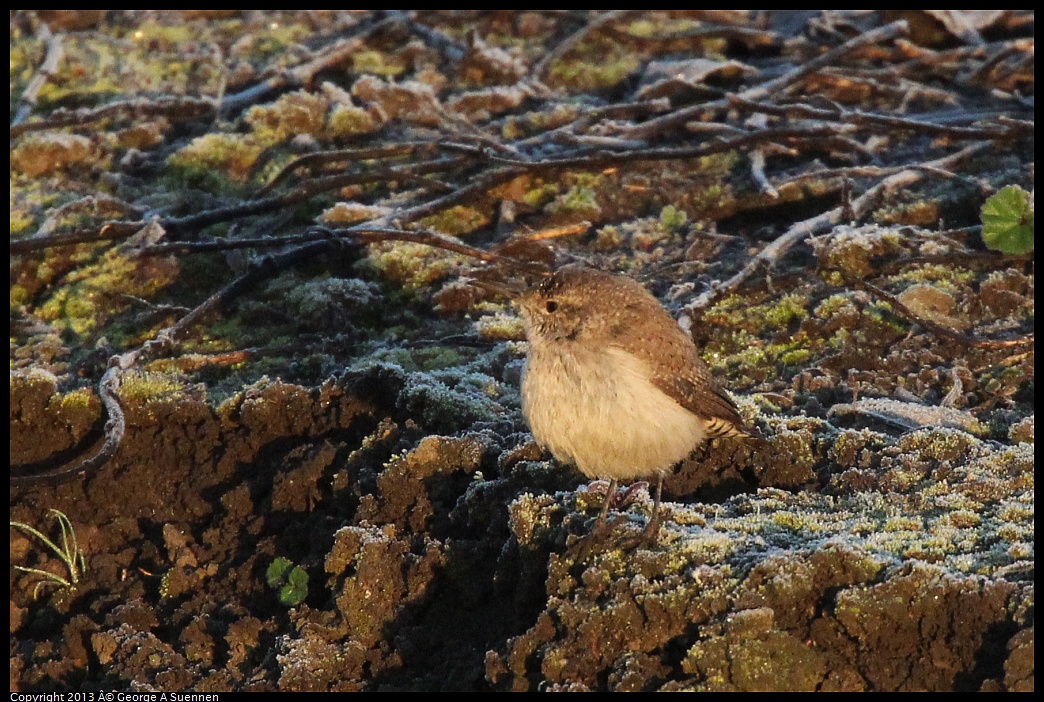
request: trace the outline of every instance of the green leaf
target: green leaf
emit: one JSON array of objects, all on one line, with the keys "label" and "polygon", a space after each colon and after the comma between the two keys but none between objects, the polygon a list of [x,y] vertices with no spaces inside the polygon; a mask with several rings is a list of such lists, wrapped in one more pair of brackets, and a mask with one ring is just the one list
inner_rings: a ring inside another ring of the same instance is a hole
[{"label": "green leaf", "polygon": [[988,248],[1007,254],[1023,254],[1032,251],[1034,247],[1034,213],[1029,194],[1019,186],[1011,185],[1003,188],[987,200],[980,211],[983,224],[982,238]]},{"label": "green leaf", "polygon": [[288,559],[283,557],[278,557],[272,561],[266,572],[266,578],[269,585],[274,588],[282,585],[285,581],[284,577],[287,570],[293,563]]},{"label": "green leaf", "polygon": [[306,572],[297,565],[290,572],[288,578],[289,583],[281,588],[279,598],[284,605],[291,606],[295,606],[301,602],[306,598],[308,590],[307,591],[308,576]]},{"label": "green leaf", "polygon": [[307,572],[298,566],[295,566],[290,572],[288,580],[290,585],[297,587],[307,587],[308,579]]}]

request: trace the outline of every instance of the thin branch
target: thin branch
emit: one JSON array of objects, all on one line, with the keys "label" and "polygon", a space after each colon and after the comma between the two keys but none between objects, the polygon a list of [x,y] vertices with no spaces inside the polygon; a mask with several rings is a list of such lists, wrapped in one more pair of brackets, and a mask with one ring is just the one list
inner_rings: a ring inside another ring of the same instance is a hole
[{"label": "thin branch", "polygon": [[[110,364],[99,383],[99,395],[107,417],[104,430],[105,440],[95,454],[68,467],[54,471],[33,475],[9,475],[10,485],[32,485],[55,484],[65,481],[74,477],[92,472],[108,462],[115,454],[121,443],[126,431],[126,422],[124,413],[118,399],[118,393],[121,376],[117,367],[123,357],[117,356],[110,360]],[[15,470],[17,466],[12,465],[10,469]]]},{"label": "thin branch", "polygon": [[466,50],[445,33],[419,22],[409,13],[402,11],[390,11],[389,16],[399,20],[410,33],[415,35],[438,52],[447,60],[451,62],[457,62],[465,56]]},{"label": "thin branch", "polygon": [[636,149],[615,151],[587,152],[576,155],[530,161],[517,161],[494,156],[489,157],[496,162],[529,167],[533,169],[596,168],[628,162],[649,161],[695,158],[734,150],[762,143],[790,139],[820,139],[838,136],[839,127],[814,127],[810,128],[777,128],[743,133],[739,137],[692,146]]},{"label": "thin branch", "polygon": [[640,36],[612,27],[605,27],[603,30],[607,35],[633,46],[645,47],[651,45],[690,43],[698,47],[710,40],[718,40],[723,39],[743,45],[746,49],[763,49],[780,45],[783,41],[777,33],[746,27],[722,25],[720,26],[704,26],[694,29],[648,36]]},{"label": "thin branch", "polygon": [[[442,143],[443,148],[462,149],[473,155],[481,154],[494,163],[502,163],[506,167],[488,172],[467,186],[419,206],[425,212],[418,219],[431,215],[449,206],[445,202],[455,204],[458,197],[466,198],[522,174],[568,168],[601,168],[622,163],[696,158],[729,151],[756,144],[788,139],[820,139],[837,136],[837,127],[779,128],[747,133],[735,138],[689,147],[608,151],[534,161],[521,161],[495,156],[474,147]],[[464,156],[381,168],[371,167],[365,171],[318,178],[305,181],[292,191],[280,195],[210,210],[179,218],[162,219],[158,223],[168,231],[192,231],[217,223],[278,210],[306,200],[318,194],[354,184],[409,177],[450,170],[467,164],[471,160]],[[24,238],[9,242],[9,254],[21,254],[53,247],[108,240],[126,239],[141,229],[147,222],[108,222],[100,228],[88,228],[67,234]]]},{"label": "thin branch", "polygon": [[12,127],[21,123],[29,116],[38,101],[40,89],[56,74],[64,52],[63,45],[63,34],[53,34],[46,22],[41,22],[37,31],[37,38],[42,40],[46,47],[46,51],[44,59],[30,80],[19,99],[17,111],[11,123]]},{"label": "thin branch", "polygon": [[779,198],[779,192],[769,181],[765,173],[765,153],[763,149],[755,149],[750,154],[750,166],[752,178],[765,195],[774,200]]},{"label": "thin branch", "polygon": [[409,155],[421,148],[433,148],[435,144],[428,142],[407,142],[383,146],[318,152],[299,157],[288,164],[252,197],[257,198],[268,193],[285,180],[296,170],[337,163],[343,163],[388,157]]},{"label": "thin branch", "polygon": [[[377,180],[410,180],[420,175],[450,170],[468,163],[464,157],[453,157],[397,166],[381,167],[370,167],[362,171],[307,180],[291,191],[283,194],[205,211],[179,218],[159,219],[158,224],[166,230],[183,232],[197,230],[217,223],[279,210],[307,200],[319,194],[351,185],[368,183]],[[99,227],[91,227],[60,235],[34,236],[9,242],[9,254],[22,254],[54,247],[67,246],[83,243],[127,239],[146,225],[146,221],[129,222],[109,222]],[[425,186],[446,187],[442,184],[424,182]]]},{"label": "thin branch", "polygon": [[1010,139],[1033,136],[1033,122],[1028,123],[1028,127],[1021,125],[1010,125],[998,128],[986,127],[969,127],[951,126],[903,117],[868,113],[857,110],[841,111],[834,111],[798,104],[777,106],[746,99],[738,95],[731,95],[727,97],[731,104],[752,111],[794,118],[820,119],[864,126],[877,126],[884,127],[889,131],[897,128],[924,134],[949,137],[955,139]]},{"label": "thin branch", "polygon": [[155,99],[138,98],[113,102],[97,108],[86,108],[74,110],[59,108],[50,113],[45,119],[13,125],[10,129],[10,137],[13,138],[24,133],[73,126],[81,126],[124,113],[129,113],[140,117],[162,115],[175,121],[180,120],[188,121],[211,116],[216,114],[215,104],[211,99],[183,96],[168,96]]},{"label": "thin branch", "polygon": [[[685,306],[684,313],[691,317],[725,295],[732,293],[761,268],[773,265],[794,245],[813,235],[823,232],[842,222],[843,207],[839,206],[810,219],[792,225],[788,231],[770,243],[748,262],[740,271],[724,282],[714,284],[692,302]],[[920,167],[911,167],[885,178],[854,201],[851,206],[855,217],[862,217],[884,192],[913,184],[924,176],[925,170]],[[989,146],[989,142],[978,142],[948,156],[919,165],[934,168],[948,169],[985,150]]]},{"label": "thin branch", "polygon": [[[848,54],[866,47],[889,41],[908,32],[908,25],[903,19],[864,33],[796,67],[782,76],[740,93],[740,97],[750,100],[759,100],[801,80],[807,76],[824,68],[835,65]],[[698,118],[702,115],[727,108],[729,103],[727,99],[721,99],[712,102],[690,106],[651,120],[625,131],[625,138],[646,139],[658,133]]]},{"label": "thin branch", "polygon": [[983,339],[977,336],[958,332],[917,314],[911,310],[894,295],[864,280],[857,280],[851,278],[838,269],[829,269],[830,271],[839,273],[848,285],[865,289],[873,296],[886,302],[894,308],[896,312],[910,321],[919,325],[937,336],[955,341],[975,348],[986,349],[1000,349],[1026,345],[1034,343],[1034,333],[1011,339],[996,340],[990,339]]},{"label": "thin branch", "polygon": [[561,42],[534,65],[531,72],[532,76],[539,80],[543,80],[547,71],[552,63],[558,60],[568,53],[589,36],[611,23],[621,20],[635,10],[618,10],[616,11],[609,11],[595,18]]},{"label": "thin branch", "polygon": [[[464,245],[458,239],[446,238],[435,231],[372,227],[332,229],[321,226],[312,226],[305,234],[282,237],[273,236],[237,239],[219,239],[210,241],[161,243],[144,246],[135,252],[140,256],[162,256],[186,253],[199,253],[235,250],[247,248],[272,248],[328,240],[332,237],[348,238],[367,243],[398,240],[424,244],[457,252],[492,263],[505,263],[517,268],[519,263],[500,256],[490,256],[488,251]],[[591,227],[590,222],[583,222],[517,235],[517,238],[537,241],[584,233]]]},{"label": "thin branch", "polygon": [[391,17],[383,19],[364,28],[357,34],[340,40],[327,47],[308,62],[278,73],[248,88],[226,97],[222,106],[226,114],[238,111],[257,102],[267,94],[281,89],[304,86],[311,83],[315,75],[321,71],[346,61],[377,33],[398,23],[399,19]]}]

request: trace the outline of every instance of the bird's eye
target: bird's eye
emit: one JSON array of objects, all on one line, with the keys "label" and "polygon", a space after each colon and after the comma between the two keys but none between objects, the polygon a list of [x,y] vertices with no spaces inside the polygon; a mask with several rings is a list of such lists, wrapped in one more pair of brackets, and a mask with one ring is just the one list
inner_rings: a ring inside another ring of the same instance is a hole
[{"label": "bird's eye", "polygon": [[545,308],[548,313],[553,313],[558,309],[559,305],[557,301],[553,300],[548,300],[545,305]]}]

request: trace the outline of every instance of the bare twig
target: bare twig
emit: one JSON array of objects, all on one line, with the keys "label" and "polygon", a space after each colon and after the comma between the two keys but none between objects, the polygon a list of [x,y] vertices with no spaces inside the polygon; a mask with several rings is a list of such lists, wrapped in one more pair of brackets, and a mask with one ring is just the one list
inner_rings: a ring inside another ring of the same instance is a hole
[{"label": "bare twig", "polygon": [[264,96],[277,90],[308,85],[318,72],[348,60],[367,41],[377,33],[398,23],[400,19],[389,17],[369,25],[353,36],[342,39],[327,47],[308,62],[274,75],[248,88],[226,97],[222,106],[226,113],[238,111],[257,102]]},{"label": "bare twig", "polygon": [[[801,80],[807,76],[824,68],[835,65],[844,57],[865,47],[885,42],[908,32],[907,22],[901,20],[864,33],[816,57],[793,69],[782,76],[740,93],[740,97],[750,100],[759,100]],[[625,138],[646,139],[663,131],[699,118],[703,114],[712,113],[727,107],[729,103],[725,98],[708,103],[694,105],[645,122],[625,131]]]},{"label": "bare twig", "polygon": [[390,11],[389,16],[399,20],[409,32],[415,35],[439,52],[447,60],[453,62],[459,61],[466,53],[465,48],[461,46],[448,35],[438,30],[428,26],[418,21],[409,13],[401,11]]},{"label": "bare twig", "polygon": [[430,142],[406,142],[384,146],[317,152],[300,157],[287,164],[284,168],[254,195],[254,199],[263,196],[287,179],[291,174],[299,169],[309,168],[336,163],[343,163],[388,157],[409,155],[422,148],[432,149],[435,145]]},{"label": "bare twig", "polygon": [[37,38],[42,40],[46,48],[46,53],[44,59],[30,80],[19,99],[17,111],[11,123],[12,127],[21,123],[27,118],[37,103],[40,91],[49,79],[55,75],[64,52],[63,45],[63,35],[52,33],[46,22],[40,22],[37,32]]},{"label": "bare twig", "polygon": [[70,110],[62,108],[53,111],[45,119],[13,125],[10,129],[10,137],[13,138],[24,133],[71,126],[80,126],[124,113],[129,113],[143,116],[162,115],[173,120],[190,120],[208,117],[216,113],[213,101],[209,99],[183,96],[169,96],[156,99],[137,99],[116,101],[97,108]]},{"label": "bare twig", "polygon": [[1000,349],[1026,345],[1034,343],[1034,333],[1012,339],[992,340],[958,332],[915,313],[895,296],[880,288],[864,280],[853,279],[837,269],[828,269],[832,272],[839,273],[848,285],[865,289],[873,296],[888,303],[896,312],[910,321],[919,325],[937,336],[952,340],[975,348],[986,349]]},{"label": "bare twig", "polygon": [[683,44],[691,44],[698,47],[710,40],[726,39],[742,45],[748,49],[764,49],[781,43],[780,36],[770,31],[738,26],[711,26],[649,36],[639,36],[610,26],[602,29],[606,34],[627,44],[641,46],[668,44],[676,45]]},{"label": "bare twig", "polygon": [[[121,357],[117,356],[110,360],[110,364],[99,383],[99,395],[108,418],[104,428],[105,440],[94,455],[63,469],[35,475],[10,475],[9,480],[11,485],[32,485],[55,484],[94,471],[109,461],[115,454],[121,443],[126,430],[126,423],[123,411],[118,399],[118,392],[121,377],[118,368]],[[18,466],[11,466],[13,471]]]},{"label": "bare twig", "polygon": [[765,173],[765,152],[761,149],[755,149],[750,154],[750,165],[752,177],[759,188],[765,195],[772,199],[779,199],[779,192],[769,181]]},{"label": "bare twig", "polygon": [[[685,307],[684,314],[694,316],[721,297],[733,292],[762,267],[773,265],[793,246],[808,237],[826,230],[842,222],[843,207],[839,206],[817,216],[792,225],[788,231],[770,243],[746,264],[743,269],[727,280],[714,285]],[[924,176],[924,168],[912,167],[889,176],[857,198],[851,205],[854,217],[863,217],[880,195],[889,190],[910,185]],[[947,169],[985,150],[989,144],[985,142],[978,142],[948,156],[919,165]]]},{"label": "bare twig", "polygon": [[606,12],[592,20],[587,24],[561,42],[534,65],[530,74],[539,80],[543,80],[547,71],[552,63],[560,59],[590,35],[600,30],[611,23],[621,20],[635,10],[619,10]]},{"label": "bare twig", "polygon": [[[373,167],[356,172],[307,180],[291,191],[283,194],[205,211],[183,217],[162,219],[157,222],[166,230],[185,232],[199,229],[217,223],[274,211],[305,201],[321,193],[339,189],[349,185],[368,183],[377,180],[409,180],[426,173],[440,172],[458,167],[466,163],[463,157],[453,157],[397,166]],[[38,236],[12,241],[9,245],[9,253],[22,254],[54,247],[66,246],[84,243],[127,239],[146,225],[145,221],[130,222],[109,222],[99,227],[91,227],[60,235]],[[426,186],[441,189],[442,184],[424,182]]]},{"label": "bare twig", "polygon": [[954,139],[1010,139],[1033,136],[1033,124],[1029,123],[1028,128],[1024,125],[1009,125],[997,128],[989,127],[965,127],[944,125],[921,120],[895,116],[869,113],[856,110],[844,111],[834,111],[798,104],[778,106],[749,100],[737,95],[731,95],[727,97],[731,104],[752,111],[795,118],[815,119],[874,127],[883,127],[887,131],[900,129],[937,136],[944,136]]},{"label": "bare twig", "polygon": [[582,151],[580,155],[573,155],[530,161],[517,161],[491,156],[491,160],[502,163],[528,167],[534,170],[570,168],[598,168],[619,163],[697,158],[747,147],[762,143],[792,139],[820,139],[837,136],[840,129],[833,127],[815,127],[811,128],[778,128],[742,133],[737,137],[693,146],[635,149],[606,152]]}]

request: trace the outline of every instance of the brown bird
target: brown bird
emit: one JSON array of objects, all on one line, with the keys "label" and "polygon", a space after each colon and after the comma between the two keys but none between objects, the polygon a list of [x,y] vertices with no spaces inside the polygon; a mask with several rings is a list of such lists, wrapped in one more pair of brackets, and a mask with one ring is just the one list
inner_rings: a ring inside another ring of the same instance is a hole
[{"label": "brown bird", "polygon": [[570,264],[515,297],[523,316],[529,348],[521,386],[523,411],[536,441],[548,449],[560,462],[574,464],[586,477],[609,480],[609,491],[595,527],[601,529],[618,480],[656,477],[657,482],[653,512],[644,534],[651,539],[659,529],[659,509],[664,475],[706,440],[717,437],[757,437],[757,431],[747,426],[731,400],[699,357],[691,337],[643,286],[627,277]]}]

